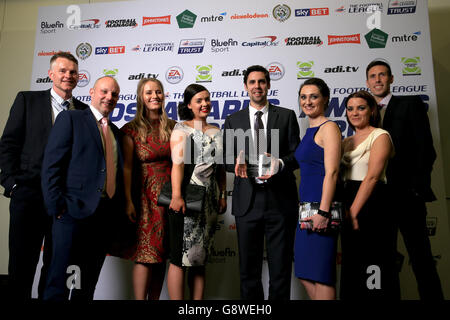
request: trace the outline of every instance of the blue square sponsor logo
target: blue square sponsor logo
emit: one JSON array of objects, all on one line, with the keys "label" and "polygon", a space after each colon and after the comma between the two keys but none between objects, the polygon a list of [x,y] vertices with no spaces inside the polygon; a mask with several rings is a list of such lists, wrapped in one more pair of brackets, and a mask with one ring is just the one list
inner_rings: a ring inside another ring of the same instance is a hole
[{"label": "blue square sponsor logo", "polygon": [[108,47],[96,47],[95,52],[96,55],[103,54],[108,54]]},{"label": "blue square sponsor logo", "polygon": [[295,9],[295,16],[300,17],[306,16],[310,16],[310,9]]}]

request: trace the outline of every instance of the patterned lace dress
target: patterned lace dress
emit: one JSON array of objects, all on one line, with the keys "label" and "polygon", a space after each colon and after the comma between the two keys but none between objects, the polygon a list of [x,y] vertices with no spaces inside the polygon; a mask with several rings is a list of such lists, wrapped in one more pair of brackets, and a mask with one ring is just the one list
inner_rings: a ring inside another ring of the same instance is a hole
[{"label": "patterned lace dress", "polygon": [[[217,168],[217,164],[215,160],[219,158],[222,152],[222,137],[220,129],[213,129],[203,132],[195,129],[183,123],[177,123],[173,131],[179,130],[186,135],[186,137],[192,136],[195,146],[196,152],[195,167],[190,182],[192,184],[201,185],[206,187],[206,197],[204,211],[203,213],[194,215],[186,215],[180,219],[171,219],[171,231],[172,229],[172,221],[178,225],[174,230],[180,230],[179,234],[173,235],[178,243],[176,253],[171,253],[171,262],[177,265],[181,262],[181,266],[201,266],[206,264],[211,249],[216,226],[218,210],[218,195],[219,191],[216,172]],[[173,257],[174,254],[178,256]]]}]

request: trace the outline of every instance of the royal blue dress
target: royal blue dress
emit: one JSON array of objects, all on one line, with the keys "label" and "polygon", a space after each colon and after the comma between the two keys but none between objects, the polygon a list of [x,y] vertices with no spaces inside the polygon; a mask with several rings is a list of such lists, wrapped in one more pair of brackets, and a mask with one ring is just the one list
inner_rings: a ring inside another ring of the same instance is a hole
[{"label": "royal blue dress", "polygon": [[[301,230],[298,222],[297,225],[295,243],[295,277],[332,286],[335,286],[336,276],[336,265],[337,235],[333,234],[321,234],[305,229]],[[325,175],[324,158],[324,149],[315,143],[314,138],[315,134],[324,123],[317,127],[308,128],[305,135],[296,150],[295,155],[297,161],[300,167],[300,175],[301,179],[300,183],[299,192],[301,202],[321,202],[323,180]]]}]

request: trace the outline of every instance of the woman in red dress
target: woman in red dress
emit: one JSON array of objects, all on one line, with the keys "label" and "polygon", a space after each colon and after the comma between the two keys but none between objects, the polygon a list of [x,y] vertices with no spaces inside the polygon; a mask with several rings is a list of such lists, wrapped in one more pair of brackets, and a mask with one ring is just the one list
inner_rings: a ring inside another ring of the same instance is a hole
[{"label": "woman in red dress", "polygon": [[166,213],[164,208],[157,206],[157,198],[160,192],[162,185],[170,179],[171,168],[170,135],[176,122],[168,118],[164,108],[165,97],[162,83],[158,80],[153,78],[141,79],[137,88],[137,109],[135,118],[122,128],[125,135],[123,142],[124,164],[124,181],[126,205],[126,212],[130,220],[137,223],[137,240],[132,252],[128,252],[128,258],[135,261],[133,272],[133,283],[135,299],[140,300],[151,299],[155,300],[159,298],[163,284],[166,266],[165,262],[167,255],[164,236],[166,232]]}]

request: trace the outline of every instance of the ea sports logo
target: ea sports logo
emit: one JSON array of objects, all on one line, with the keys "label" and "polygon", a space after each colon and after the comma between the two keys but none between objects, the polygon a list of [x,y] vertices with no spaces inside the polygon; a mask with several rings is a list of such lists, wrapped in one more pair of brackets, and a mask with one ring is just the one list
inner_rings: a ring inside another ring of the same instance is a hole
[{"label": "ea sports logo", "polygon": [[166,73],[166,81],[172,84],[176,84],[182,81],[183,77],[184,76],[183,71],[180,67],[174,66],[168,69]]},{"label": "ea sports logo", "polygon": [[271,81],[272,80],[275,81],[279,80],[284,76],[285,72],[283,65],[277,62],[275,62],[268,64],[266,68],[269,72]]},{"label": "ea sports logo", "polygon": [[80,87],[84,87],[88,85],[90,81],[91,77],[88,71],[84,70],[80,70],[78,76],[78,82],[77,86]]}]

